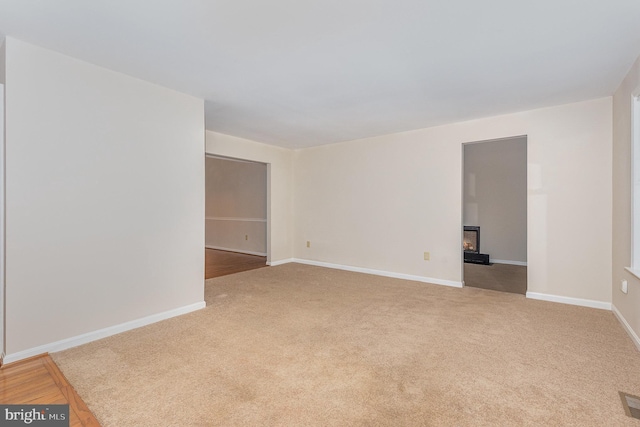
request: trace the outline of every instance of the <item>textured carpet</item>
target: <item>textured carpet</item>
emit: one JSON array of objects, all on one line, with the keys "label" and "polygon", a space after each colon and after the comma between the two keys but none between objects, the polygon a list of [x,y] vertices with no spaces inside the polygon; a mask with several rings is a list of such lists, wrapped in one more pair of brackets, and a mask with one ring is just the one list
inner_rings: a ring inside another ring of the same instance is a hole
[{"label": "textured carpet", "polygon": [[640,426],[640,421],[625,416],[618,391],[640,395],[640,355],[611,312],[526,299],[519,295],[469,288],[459,289],[288,263],[206,281],[206,309],[52,355],[55,361],[103,426],[455,426]]}]

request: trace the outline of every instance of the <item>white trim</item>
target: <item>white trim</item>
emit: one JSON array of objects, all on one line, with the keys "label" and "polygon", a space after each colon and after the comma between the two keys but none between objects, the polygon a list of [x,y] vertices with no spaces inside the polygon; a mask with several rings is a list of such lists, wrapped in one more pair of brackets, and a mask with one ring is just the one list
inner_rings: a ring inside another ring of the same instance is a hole
[{"label": "white trim", "polygon": [[521,266],[527,266],[527,262],[515,261],[508,260],[490,259],[490,263],[503,264]]},{"label": "white trim", "polygon": [[207,304],[204,301],[200,302],[159,313],[135,320],[80,335],[7,355],[3,363],[9,363],[45,353],[57,352],[84,344],[134,329],[164,320],[181,315],[205,308]]},{"label": "white trim", "polygon": [[640,338],[631,327],[624,317],[614,305],[612,305],[612,310],[615,316],[622,325],[628,334],[638,350],[640,350]]},{"label": "white trim", "polygon": [[216,159],[233,161],[241,163],[251,163],[256,164],[267,165],[268,163],[258,161],[243,159],[231,157],[220,155],[209,153],[205,153],[205,157],[210,158]]},{"label": "white trim", "polygon": [[532,292],[527,292],[526,297],[531,299],[547,301],[587,307],[607,310],[611,310],[611,303],[607,302],[592,300],[569,297],[547,294]]},{"label": "white trim", "polygon": [[266,223],[268,219],[258,218],[251,218],[229,217],[207,217],[204,219],[208,220],[219,221],[231,221],[252,222],[262,222]]},{"label": "white trim", "polygon": [[290,258],[286,259],[274,261],[268,262],[267,261],[267,265],[272,266],[272,267],[275,266],[281,265],[294,262],[294,260],[293,258]]},{"label": "white trim", "polygon": [[461,288],[463,287],[462,282],[418,276],[372,269],[335,264],[317,261],[293,258],[293,262],[304,264],[329,268],[363,273],[381,276],[401,279],[421,282],[454,287]]},{"label": "white trim", "polygon": [[271,208],[271,181],[272,167],[270,163],[266,163],[266,168],[266,213],[265,211],[266,221],[265,227],[266,229],[265,250],[267,253],[267,265],[270,265],[270,263],[273,253],[271,238],[272,233],[271,230],[272,224],[271,217],[272,219]]},{"label": "white trim", "polygon": [[625,267],[626,272],[627,271],[637,278],[639,278],[640,280],[640,270],[637,270],[630,267]]},{"label": "white trim", "polygon": [[205,245],[205,248],[210,249],[226,251],[251,255],[262,256],[267,256],[267,253],[261,252],[250,251],[238,249],[234,249],[215,246],[207,245]]}]

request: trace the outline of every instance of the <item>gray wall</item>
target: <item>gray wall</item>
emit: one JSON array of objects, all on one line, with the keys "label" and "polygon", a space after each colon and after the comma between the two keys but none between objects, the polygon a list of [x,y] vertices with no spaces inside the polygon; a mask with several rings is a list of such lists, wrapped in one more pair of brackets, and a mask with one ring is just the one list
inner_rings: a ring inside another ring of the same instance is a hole
[{"label": "gray wall", "polygon": [[206,220],[205,243],[207,247],[255,254],[266,255],[267,181],[267,164],[206,157]]},{"label": "gray wall", "polygon": [[480,251],[490,255],[493,260],[518,262],[522,263],[527,261],[527,166],[526,137],[515,138],[464,145],[464,225],[480,226],[481,230]]}]

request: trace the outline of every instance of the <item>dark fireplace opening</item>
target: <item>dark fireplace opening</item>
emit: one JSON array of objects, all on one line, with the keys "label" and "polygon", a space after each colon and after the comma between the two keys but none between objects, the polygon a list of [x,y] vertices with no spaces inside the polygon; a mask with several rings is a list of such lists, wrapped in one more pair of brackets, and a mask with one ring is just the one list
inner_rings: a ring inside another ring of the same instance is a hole
[{"label": "dark fireplace opening", "polygon": [[480,226],[464,226],[463,241],[463,246],[464,252],[471,253],[480,253]]}]

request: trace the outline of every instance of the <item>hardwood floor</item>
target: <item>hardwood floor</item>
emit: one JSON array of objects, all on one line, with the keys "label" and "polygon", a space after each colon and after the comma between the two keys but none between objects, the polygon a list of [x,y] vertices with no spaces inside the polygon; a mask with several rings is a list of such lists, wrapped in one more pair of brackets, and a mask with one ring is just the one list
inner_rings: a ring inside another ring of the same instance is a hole
[{"label": "hardwood floor", "polygon": [[475,287],[492,290],[515,293],[525,295],[527,290],[527,267],[514,265],[502,264],[480,265],[478,264],[464,263],[464,280],[465,286]]},{"label": "hardwood floor", "polygon": [[0,370],[0,404],[31,404],[35,405],[48,404],[69,404],[69,427],[100,427],[99,423],[88,408],[69,383],[48,354],[47,354],[4,365]]},{"label": "hardwood floor", "polygon": [[266,257],[238,253],[211,249],[205,249],[205,279],[256,269],[266,266]]}]

